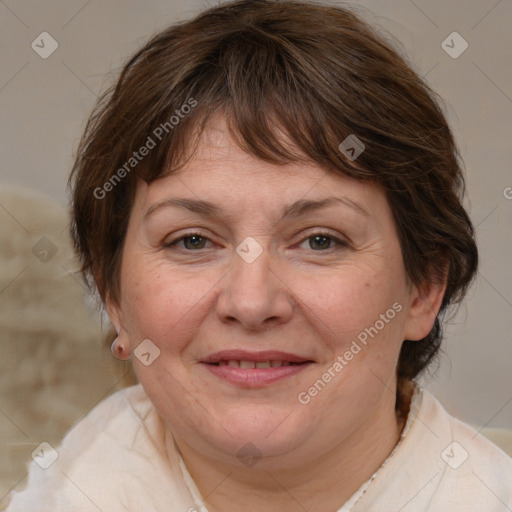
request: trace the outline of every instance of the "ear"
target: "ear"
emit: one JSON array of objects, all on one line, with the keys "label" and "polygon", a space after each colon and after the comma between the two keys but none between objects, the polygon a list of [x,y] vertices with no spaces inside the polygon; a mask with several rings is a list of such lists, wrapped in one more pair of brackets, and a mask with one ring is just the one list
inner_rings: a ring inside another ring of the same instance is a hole
[{"label": "ear", "polygon": [[127,333],[124,327],[124,319],[121,308],[117,301],[113,299],[111,295],[107,293],[105,303],[106,310],[111,322],[112,323],[117,334],[118,338],[126,338],[126,343],[129,340],[126,337]]},{"label": "ear", "polygon": [[433,326],[440,309],[446,288],[446,278],[440,283],[424,283],[420,286],[416,286],[412,285],[409,304],[408,317],[405,325],[404,334],[404,339],[416,341],[421,339],[428,335]]}]

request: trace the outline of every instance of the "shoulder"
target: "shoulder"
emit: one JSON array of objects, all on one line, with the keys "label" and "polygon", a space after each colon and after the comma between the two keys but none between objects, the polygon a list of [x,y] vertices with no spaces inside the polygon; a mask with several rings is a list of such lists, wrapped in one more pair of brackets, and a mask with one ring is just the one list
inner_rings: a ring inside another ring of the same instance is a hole
[{"label": "shoulder", "polygon": [[436,458],[440,476],[433,502],[437,506],[453,504],[453,510],[459,510],[462,503],[466,503],[466,510],[506,511],[512,509],[512,458],[485,437],[481,433],[462,421],[450,415],[436,398],[429,391],[423,391],[422,403],[417,418],[432,430],[431,434],[435,439],[433,445],[436,449],[432,456]]},{"label": "shoulder", "polygon": [[[75,510],[86,511],[99,509],[114,511],[125,509],[120,508],[132,475],[137,473],[136,469],[146,470],[148,477],[160,466],[160,474],[165,473],[165,464],[169,462],[165,456],[165,445],[162,421],[141,386],[136,385],[115,393],[101,402],[67,433],[61,444],[49,454],[42,453],[40,461],[32,461],[29,466],[28,484],[24,491],[14,494],[7,511],[14,512],[25,510],[63,510],[72,505]],[[44,464],[45,456],[50,456],[47,462],[52,464]]]},{"label": "shoulder", "polygon": [[[454,417],[448,413],[437,398],[428,391],[424,390],[422,402],[418,416],[427,421],[437,428],[444,432],[451,438],[453,443],[458,443],[464,450],[459,450],[460,454],[457,460],[463,464],[462,459],[469,460],[470,457],[481,462],[483,458],[490,466],[490,463],[496,463],[512,469],[512,458],[497,446],[489,440],[479,431],[462,421]],[[452,450],[448,450],[444,457],[448,459],[452,456]],[[455,451],[453,453],[455,458],[457,447],[453,447]],[[450,465],[456,465],[455,461]]]},{"label": "shoulder", "polygon": [[512,508],[512,460],[501,450],[468,425],[450,415],[431,393],[416,385],[413,394],[408,415],[401,442],[383,465],[375,474],[371,483],[353,510],[364,512],[380,512],[384,510],[407,512],[510,512]]},{"label": "shoulder", "polygon": [[63,438],[62,447],[66,449],[74,448],[78,450],[88,450],[90,446],[86,441],[92,441],[99,436],[113,433],[116,444],[128,447],[133,443],[133,436],[139,431],[142,424],[151,419],[156,413],[153,405],[140,384],[126,388],[111,395],[96,406]]},{"label": "shoulder", "polygon": [[159,435],[159,418],[153,405],[140,385],[126,388],[111,395],[97,405],[67,433],[58,449],[60,455],[64,461],[71,458],[83,457],[107,440],[109,441],[109,451],[117,452],[116,455],[125,450],[133,447],[141,433],[154,437]]}]

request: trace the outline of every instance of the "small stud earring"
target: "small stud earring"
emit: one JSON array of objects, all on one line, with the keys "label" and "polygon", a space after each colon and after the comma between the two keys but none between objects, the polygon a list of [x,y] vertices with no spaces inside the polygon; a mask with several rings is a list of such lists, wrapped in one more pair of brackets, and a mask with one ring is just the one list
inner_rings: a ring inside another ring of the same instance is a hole
[{"label": "small stud earring", "polygon": [[111,347],[111,351],[114,356],[115,357],[120,360],[124,361],[130,358],[130,356],[129,351],[125,349],[125,348],[120,341],[118,337],[117,336],[113,342],[112,341]]}]

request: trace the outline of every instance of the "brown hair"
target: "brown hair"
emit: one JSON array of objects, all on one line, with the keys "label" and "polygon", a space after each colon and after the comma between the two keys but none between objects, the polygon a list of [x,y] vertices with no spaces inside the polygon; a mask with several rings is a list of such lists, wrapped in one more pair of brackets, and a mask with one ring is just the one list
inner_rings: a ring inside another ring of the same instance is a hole
[{"label": "brown hair", "polygon": [[[117,83],[102,96],[90,118],[81,141],[70,181],[73,195],[72,234],[85,276],[95,283],[103,301],[107,295],[118,301],[120,266],[124,240],[138,179],[150,182],[182,164],[209,119],[220,111],[226,116],[230,130],[242,149],[261,159],[277,163],[309,159],[325,167],[357,179],[374,181],[385,190],[397,227],[407,274],[414,284],[443,280],[447,269],[447,286],[440,314],[463,297],[476,271],[478,256],[471,222],[461,203],[464,192],[464,182],[452,133],[438,104],[436,96],[382,36],[347,9],[298,1],[242,0],[213,7],[189,21],[177,24],[156,35],[125,64]],[[412,379],[427,366],[439,349],[442,337],[440,315],[428,336],[419,341],[404,341],[397,370],[399,379]],[[366,147],[354,162],[339,149],[339,144],[353,133]]]}]

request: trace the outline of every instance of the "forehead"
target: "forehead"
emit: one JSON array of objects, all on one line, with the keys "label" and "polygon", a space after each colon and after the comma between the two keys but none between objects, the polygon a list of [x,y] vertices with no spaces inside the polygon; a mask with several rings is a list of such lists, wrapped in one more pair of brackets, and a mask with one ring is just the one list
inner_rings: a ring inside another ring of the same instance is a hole
[{"label": "forehead", "polygon": [[[280,134],[280,144],[288,144],[295,148],[295,152],[300,154],[305,161],[309,161],[309,164],[305,166],[295,162],[291,162],[287,164],[279,164],[260,159],[246,151],[244,151],[230,133],[229,127],[225,117],[221,115],[217,115],[209,121],[205,128],[198,139],[198,144],[190,161],[191,165],[185,165],[184,168],[189,169],[196,166],[192,165],[199,161],[201,165],[208,161],[213,165],[221,167],[224,162],[245,162],[250,163],[253,169],[270,169],[276,174],[282,174],[279,170],[284,169],[303,173],[311,168],[310,176],[316,174],[313,169],[319,169],[319,165],[311,160],[303,153],[297,150],[284,132],[277,130]],[[326,174],[324,169],[320,169],[322,174]]]},{"label": "forehead", "polygon": [[[241,148],[230,132],[228,124],[224,116],[218,115],[209,121],[199,138],[193,154],[187,162],[169,175],[174,177],[174,181],[209,183],[209,187],[221,186],[223,182],[228,181],[231,189],[236,185],[240,192],[250,184],[279,186],[282,182],[288,187],[298,187],[299,189],[305,185],[317,183],[329,174],[336,175],[341,173],[321,167],[318,163],[311,161],[304,153],[302,162],[297,161],[280,164],[261,159]],[[281,142],[292,144],[283,132]]]},{"label": "forehead", "polygon": [[227,123],[224,117],[216,116],[208,123],[198,139],[193,154],[184,165],[147,185],[143,183],[139,188],[137,202],[141,208],[148,209],[171,196],[187,197],[219,204],[226,210],[240,211],[250,207],[259,212],[265,212],[272,215],[284,205],[293,203],[300,199],[322,200],[327,197],[338,196],[351,199],[363,205],[367,205],[368,209],[385,207],[385,199],[381,190],[374,184],[349,177],[334,169],[325,169],[317,163],[309,161],[293,162],[278,164],[261,159],[241,149],[236,140],[232,137]]}]

